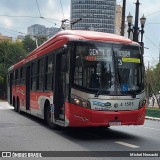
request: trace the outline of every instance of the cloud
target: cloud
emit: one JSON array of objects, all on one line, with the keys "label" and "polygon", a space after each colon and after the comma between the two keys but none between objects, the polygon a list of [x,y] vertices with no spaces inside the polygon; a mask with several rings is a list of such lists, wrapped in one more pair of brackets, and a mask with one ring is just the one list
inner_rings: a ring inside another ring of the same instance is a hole
[{"label": "cloud", "polygon": [[4,24],[8,27],[12,26],[12,21],[10,19],[6,18],[4,18]]}]

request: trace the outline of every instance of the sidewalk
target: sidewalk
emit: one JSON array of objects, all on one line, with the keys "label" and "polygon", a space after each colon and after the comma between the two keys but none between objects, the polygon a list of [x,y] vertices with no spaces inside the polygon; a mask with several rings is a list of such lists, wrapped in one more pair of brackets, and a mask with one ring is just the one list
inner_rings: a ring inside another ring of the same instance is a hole
[{"label": "sidewalk", "polygon": [[149,120],[160,121],[160,118],[157,118],[153,117],[145,116],[145,119]]}]

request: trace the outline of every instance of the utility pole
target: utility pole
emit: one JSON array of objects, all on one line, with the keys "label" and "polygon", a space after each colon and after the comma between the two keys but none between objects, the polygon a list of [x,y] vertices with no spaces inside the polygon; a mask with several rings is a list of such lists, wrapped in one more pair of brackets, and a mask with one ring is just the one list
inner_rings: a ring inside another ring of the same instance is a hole
[{"label": "utility pole", "polygon": [[133,28],[134,28],[133,37],[133,41],[138,42],[139,42],[138,38],[139,32],[138,22],[139,18],[139,4],[140,6],[139,0],[137,0],[136,4],[135,2],[136,6],[135,19],[135,24]]},{"label": "utility pole", "polygon": [[123,0],[122,14],[121,28],[121,36],[124,36],[125,22],[125,16],[126,4],[126,0]]}]

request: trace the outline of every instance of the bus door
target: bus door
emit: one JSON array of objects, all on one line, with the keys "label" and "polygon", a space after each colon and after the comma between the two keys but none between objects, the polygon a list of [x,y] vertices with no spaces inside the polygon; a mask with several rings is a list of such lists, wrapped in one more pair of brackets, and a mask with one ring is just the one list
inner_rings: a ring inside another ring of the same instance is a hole
[{"label": "bus door", "polygon": [[31,73],[31,68],[32,67],[28,66],[26,68],[26,110],[29,110],[30,108],[30,93],[31,83],[30,85],[31,81],[30,79]]},{"label": "bus door", "polygon": [[55,64],[56,64],[55,67],[55,75],[54,80],[55,78],[54,89],[54,116],[55,120],[65,120],[64,112],[65,110],[65,102],[67,95],[66,96],[67,90],[67,79],[66,81],[67,67],[65,65],[67,60],[66,56],[64,52],[61,53],[57,54],[56,53]]}]

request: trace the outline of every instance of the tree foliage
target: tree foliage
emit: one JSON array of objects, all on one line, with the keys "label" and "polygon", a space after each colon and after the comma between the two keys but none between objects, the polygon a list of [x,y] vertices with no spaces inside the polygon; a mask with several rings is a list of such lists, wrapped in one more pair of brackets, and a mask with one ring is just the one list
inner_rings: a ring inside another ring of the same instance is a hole
[{"label": "tree foliage", "polygon": [[159,63],[153,68],[147,69],[146,74],[146,83],[149,90],[149,94],[158,94],[160,90],[160,63]]},{"label": "tree foliage", "polygon": [[39,36],[38,38],[37,36],[38,46],[39,46],[45,42],[47,41],[47,37],[45,36]]},{"label": "tree foliage", "polygon": [[29,53],[33,51],[36,47],[36,42],[32,39],[31,38],[29,35],[26,35],[22,42],[23,46],[23,47],[27,53]]},{"label": "tree foliage", "polygon": [[14,42],[2,41],[4,42],[0,42],[0,87],[1,85],[0,92],[0,99],[1,97],[6,98],[6,91],[7,93],[6,88],[6,84],[8,69],[10,67],[14,64],[21,60],[26,55],[26,51],[25,51],[21,42]]},{"label": "tree foliage", "polygon": [[1,77],[5,77],[7,75],[8,69],[10,66],[16,63],[22,59],[26,55],[26,51],[23,48],[23,47],[22,43],[18,42],[10,42],[4,41],[6,42],[0,42],[0,75]]},{"label": "tree foliage", "polygon": [[45,42],[46,40],[47,42],[47,37],[45,36],[40,36],[32,38],[31,39],[30,35],[26,35],[22,42],[23,46],[23,47],[26,51],[28,53],[32,52],[35,48],[36,50],[37,45],[36,47],[36,40],[37,42],[38,47],[39,46]]}]

